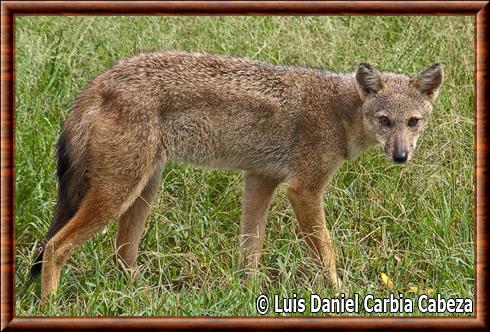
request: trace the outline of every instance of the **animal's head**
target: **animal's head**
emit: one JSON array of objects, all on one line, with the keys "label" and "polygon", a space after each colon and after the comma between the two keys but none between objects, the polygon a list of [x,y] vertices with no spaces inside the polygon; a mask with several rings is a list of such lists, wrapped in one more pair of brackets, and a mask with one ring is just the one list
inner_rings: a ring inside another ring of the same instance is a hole
[{"label": "animal's head", "polygon": [[433,65],[411,78],[404,75],[380,72],[367,63],[361,63],[358,67],[356,74],[356,79],[360,96],[363,103],[362,106],[364,126],[365,130],[374,137],[383,148],[386,155],[395,162],[404,163],[412,158],[419,135],[427,123],[432,111],[432,103],[436,98],[443,79],[443,72],[440,64]]}]

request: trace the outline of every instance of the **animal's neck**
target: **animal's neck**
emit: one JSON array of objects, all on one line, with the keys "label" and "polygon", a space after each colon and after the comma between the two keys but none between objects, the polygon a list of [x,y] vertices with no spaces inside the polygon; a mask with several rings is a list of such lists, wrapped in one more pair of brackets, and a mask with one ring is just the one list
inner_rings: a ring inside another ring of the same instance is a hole
[{"label": "animal's neck", "polygon": [[347,141],[346,159],[352,159],[357,157],[364,152],[378,145],[375,135],[365,126],[362,111],[362,102],[358,92],[357,85],[354,75],[342,77],[342,87],[339,91],[338,98],[337,97],[338,103],[336,109],[337,116],[341,119],[341,123],[343,124]]}]

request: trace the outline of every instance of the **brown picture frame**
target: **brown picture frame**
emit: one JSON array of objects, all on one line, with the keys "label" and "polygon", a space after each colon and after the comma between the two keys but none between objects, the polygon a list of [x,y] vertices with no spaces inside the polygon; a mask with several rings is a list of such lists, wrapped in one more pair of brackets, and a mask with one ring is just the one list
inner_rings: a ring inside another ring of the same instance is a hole
[{"label": "brown picture frame", "polygon": [[[148,330],[202,328],[271,328],[314,328],[361,329],[386,328],[406,329],[423,328],[488,330],[488,261],[487,250],[489,245],[486,192],[488,187],[486,158],[489,150],[488,139],[488,85],[489,81],[488,70],[488,20],[489,6],[487,1],[301,1],[107,1],[3,1],[1,5],[1,330],[35,330],[141,329]],[[475,226],[476,312],[476,316],[463,318],[451,317],[424,318],[420,317],[393,318],[361,317],[238,317],[144,317],[140,318],[92,317],[59,317],[15,317],[15,114],[15,17],[21,15],[466,15],[475,17],[476,68],[475,72],[476,104],[475,117],[476,121],[475,140],[476,165],[475,180]]]}]

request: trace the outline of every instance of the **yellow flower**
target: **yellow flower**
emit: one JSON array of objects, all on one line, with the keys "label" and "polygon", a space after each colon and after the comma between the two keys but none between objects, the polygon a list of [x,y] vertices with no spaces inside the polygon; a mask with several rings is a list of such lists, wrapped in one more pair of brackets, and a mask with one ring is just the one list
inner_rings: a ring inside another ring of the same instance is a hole
[{"label": "yellow flower", "polygon": [[388,276],[387,274],[383,273],[381,273],[381,278],[384,283],[388,289],[393,289],[394,285],[392,281]]},{"label": "yellow flower", "polygon": [[418,287],[416,286],[409,286],[408,289],[409,292],[417,293],[418,291]]}]

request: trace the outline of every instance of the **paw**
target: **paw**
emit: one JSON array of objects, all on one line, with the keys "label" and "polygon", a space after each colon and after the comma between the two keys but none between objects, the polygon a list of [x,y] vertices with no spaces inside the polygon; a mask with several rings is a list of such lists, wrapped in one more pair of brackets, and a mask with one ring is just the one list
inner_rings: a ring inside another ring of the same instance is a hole
[{"label": "paw", "polygon": [[334,277],[336,278],[332,279],[332,283],[334,288],[336,298],[342,294],[345,294],[343,295],[348,296],[348,290],[344,282],[338,277]]},{"label": "paw", "polygon": [[50,303],[56,299],[56,295],[55,291],[49,293],[45,292],[41,292],[41,296],[39,301],[38,304],[41,310],[45,310],[49,305],[49,303]]}]

